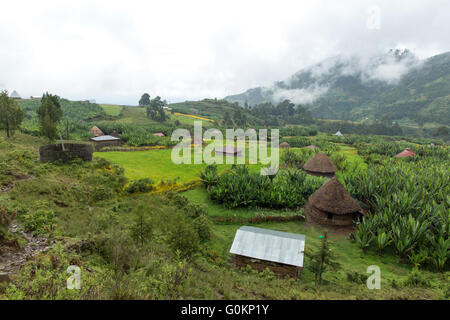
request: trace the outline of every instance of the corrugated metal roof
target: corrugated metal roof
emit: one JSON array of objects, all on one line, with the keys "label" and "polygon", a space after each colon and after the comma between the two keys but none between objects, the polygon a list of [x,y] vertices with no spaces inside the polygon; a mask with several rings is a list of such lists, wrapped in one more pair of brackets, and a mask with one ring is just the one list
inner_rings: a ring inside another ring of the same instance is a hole
[{"label": "corrugated metal roof", "polygon": [[283,232],[246,226],[244,226],[237,230],[230,252],[230,253],[263,260],[302,267],[303,265],[305,242],[306,237],[303,235]]},{"label": "corrugated metal roof", "polygon": [[96,141],[103,141],[116,140],[120,140],[120,138],[117,138],[110,135],[104,135],[102,136],[91,138],[91,140]]}]

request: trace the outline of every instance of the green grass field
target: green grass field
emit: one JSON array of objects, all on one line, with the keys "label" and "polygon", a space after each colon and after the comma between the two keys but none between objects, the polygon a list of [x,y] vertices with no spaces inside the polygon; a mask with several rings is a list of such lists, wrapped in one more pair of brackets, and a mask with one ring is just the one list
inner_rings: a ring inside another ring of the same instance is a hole
[{"label": "green grass field", "polygon": [[113,116],[118,116],[122,110],[123,107],[118,105],[103,104],[99,105],[103,108],[106,113],[107,114]]},{"label": "green grass field", "polygon": [[[381,256],[371,251],[364,253],[355,243],[348,239],[348,234],[328,230],[328,234],[332,243],[332,247],[341,266],[337,271],[327,273],[324,279],[333,282],[338,282],[345,278],[347,272],[357,272],[364,275],[368,266],[375,265],[381,269],[381,283],[382,289],[390,287],[392,281],[404,281],[413,267],[409,264],[400,263],[392,252],[388,250]],[[257,224],[244,224],[262,228],[306,235],[306,250],[317,250],[320,244],[319,236],[324,234],[327,229],[317,225],[313,225],[307,222],[294,221],[290,222],[269,222]],[[203,204],[206,208],[209,216],[213,218],[234,216],[248,218],[262,213],[260,209],[238,209],[230,210],[209,200],[205,189],[196,189],[182,193],[193,203]],[[236,232],[243,224],[239,223],[214,224],[214,236],[209,245],[209,250],[216,253],[226,261],[230,259],[229,251]],[[437,286],[441,281],[445,281],[445,274],[437,275],[432,272],[424,271],[424,276]],[[302,283],[309,283],[314,281],[313,275],[306,267],[302,273]],[[360,289],[369,295],[376,294],[375,290],[368,290],[364,284],[360,284]],[[280,211],[273,210],[270,212],[264,211],[276,216]],[[422,294],[426,295],[425,290]]]},{"label": "green grass field", "polygon": [[[125,169],[125,176],[131,180],[146,178],[152,178],[155,182],[165,180],[163,181],[178,179],[179,182],[187,182],[193,180],[198,179],[200,173],[207,165],[206,163],[198,164],[178,164],[173,163],[171,157],[172,149],[155,149],[155,150],[128,152],[95,152],[94,157],[101,157],[121,166]],[[227,169],[231,168],[231,164],[225,164],[226,161],[224,157],[224,164],[218,164],[218,169],[220,173]],[[258,170],[261,166],[260,164],[250,165],[251,169]],[[193,163],[194,156],[193,152],[191,158]]]}]

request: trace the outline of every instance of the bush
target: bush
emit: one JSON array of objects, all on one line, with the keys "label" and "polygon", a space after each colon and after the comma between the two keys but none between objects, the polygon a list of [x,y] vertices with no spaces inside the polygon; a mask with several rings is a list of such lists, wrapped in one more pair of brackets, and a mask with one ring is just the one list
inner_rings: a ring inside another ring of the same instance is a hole
[{"label": "bush", "polygon": [[169,228],[168,244],[174,252],[180,251],[181,256],[186,257],[190,257],[198,251],[200,242],[199,236],[197,232],[193,226],[191,221],[187,219],[184,215],[178,214],[173,221]]},{"label": "bush", "polygon": [[29,232],[31,231],[36,236],[41,235],[47,233],[53,229],[55,216],[53,210],[43,209],[37,209],[22,215],[20,215],[20,219],[23,224],[25,231]]},{"label": "bush", "polygon": [[423,287],[427,288],[432,287],[430,283],[417,268],[414,268],[410,273],[404,283],[405,286],[414,287]]},{"label": "bush", "polygon": [[124,191],[130,194],[137,193],[146,193],[152,191],[154,187],[153,185],[154,183],[155,182],[148,178],[143,178],[145,179],[139,179],[132,182]]},{"label": "bush", "polygon": [[200,178],[204,185],[207,187],[217,184],[219,180],[219,176],[217,170],[217,166],[215,165],[208,165],[205,169],[205,170],[200,173]]},{"label": "bush", "polygon": [[205,215],[201,215],[199,216],[193,220],[193,226],[196,231],[197,231],[200,241],[203,242],[210,240],[212,232],[212,224],[209,218]]}]

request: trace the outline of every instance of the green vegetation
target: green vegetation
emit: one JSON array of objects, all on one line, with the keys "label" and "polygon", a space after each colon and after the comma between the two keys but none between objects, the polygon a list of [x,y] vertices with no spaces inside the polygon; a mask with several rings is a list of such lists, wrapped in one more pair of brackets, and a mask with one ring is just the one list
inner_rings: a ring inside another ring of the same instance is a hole
[{"label": "green vegetation", "polygon": [[250,172],[246,166],[236,166],[228,173],[221,175],[217,182],[208,186],[208,192],[211,199],[223,204],[228,208],[247,207],[286,208],[291,208],[304,205],[309,196],[323,184],[324,179],[319,177],[313,177],[306,174],[302,171],[296,169],[280,171],[272,181],[267,175],[262,175],[258,172]]},{"label": "green vegetation", "polygon": [[5,130],[8,138],[13,135],[15,131],[20,125],[23,119],[24,114],[20,107],[17,104],[14,99],[10,98],[7,91],[2,91],[0,94],[0,128]]},{"label": "green vegetation", "polygon": [[[253,107],[267,103],[272,103],[280,96],[276,93],[292,90],[292,94],[286,95],[295,95],[295,90],[303,90],[308,91],[315,87],[324,88],[324,93],[307,106],[314,118],[360,121],[372,120],[374,123],[385,122],[392,125],[392,121],[400,122],[408,119],[421,128],[426,123],[435,122],[445,126],[450,124],[449,100],[450,84],[450,53],[446,52],[419,62],[418,67],[410,67],[409,71],[398,82],[393,84],[382,81],[367,81],[363,75],[369,71],[361,69],[350,75],[346,70],[355,68],[354,61],[341,57],[324,64],[329,66],[328,72],[316,74],[315,69],[323,70],[324,65],[320,63],[307,69],[301,70],[292,76],[289,81],[279,81],[269,88],[252,88],[243,93],[224,98],[232,103],[238,103],[242,106],[247,104]],[[385,56],[377,57],[377,60],[382,61],[389,57],[409,63],[415,59],[407,50],[403,52],[397,51],[390,52]],[[387,134],[387,132],[375,132],[371,130],[366,133],[379,134]]]},{"label": "green vegetation", "polygon": [[[194,119],[204,118],[205,127],[230,121],[234,125],[245,123],[261,123],[257,117],[231,103],[213,99],[175,104],[184,115],[166,113],[167,119],[162,123],[147,117],[145,108],[117,106],[113,108],[61,99],[63,119],[70,113],[69,130],[72,138],[86,139],[94,122],[107,134],[117,130],[126,144],[122,149],[145,150],[144,146],[153,145],[153,149],[133,152],[108,151],[95,153],[93,162],[45,163],[38,162],[38,148],[47,140],[19,132],[6,140],[6,134],[0,134],[0,250],[7,249],[19,254],[37,247],[29,237],[40,238],[47,250],[27,259],[26,264],[15,272],[10,283],[0,283],[0,299],[448,299],[449,256],[449,186],[448,182],[449,152],[441,140],[405,138],[361,135],[347,135],[343,138],[326,135],[316,125],[283,127],[280,135],[292,145],[290,149],[280,149],[281,160],[279,173],[271,177],[259,175],[260,165],[176,165],[171,161],[170,134],[177,124],[190,129]],[[235,233],[243,225],[253,225],[269,229],[306,235],[306,252],[301,279],[277,278],[270,272],[258,272],[249,268],[237,269],[232,266],[229,252]],[[319,150],[327,153],[338,168],[337,177],[369,213],[352,235],[330,230],[304,221],[301,207],[310,195],[325,182],[325,178],[309,176],[297,169]],[[19,105],[27,107],[22,132],[33,133],[39,101],[22,100]],[[67,268],[70,264],[81,267],[82,290],[66,289]],[[381,270],[381,290],[368,290],[365,283],[368,265],[378,265]],[[407,147],[413,149],[417,156],[411,159],[392,159],[393,155]],[[29,236],[25,237],[12,226],[18,224]],[[162,132],[169,137],[154,137],[153,132]],[[309,143],[318,146],[315,150],[304,149]],[[64,131],[65,123],[57,129]]]}]

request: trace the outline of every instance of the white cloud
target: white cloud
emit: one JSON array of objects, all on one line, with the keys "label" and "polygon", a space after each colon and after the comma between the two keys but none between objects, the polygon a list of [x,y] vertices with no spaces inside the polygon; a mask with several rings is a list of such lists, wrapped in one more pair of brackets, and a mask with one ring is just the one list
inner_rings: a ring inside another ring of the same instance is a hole
[{"label": "white cloud", "polygon": [[[171,100],[200,99],[206,97],[219,97],[243,91],[253,86],[268,85],[279,79],[285,79],[296,71],[327,58],[338,55],[351,55],[366,56],[400,46],[411,48],[422,58],[450,50],[450,32],[448,14],[450,7],[448,1],[278,1],[162,1],[158,2],[136,1],[19,1],[3,2],[0,24],[0,84],[11,91],[15,89],[24,96],[35,95],[48,91],[70,98],[93,98],[103,102],[135,103],[143,92],[162,96]],[[381,22],[379,31],[366,28],[367,9],[374,4],[380,7]],[[385,66],[373,76],[383,79],[404,71],[398,66]]]}]

